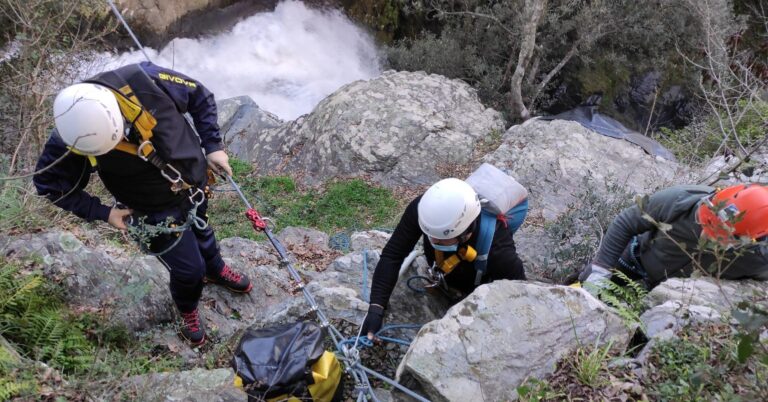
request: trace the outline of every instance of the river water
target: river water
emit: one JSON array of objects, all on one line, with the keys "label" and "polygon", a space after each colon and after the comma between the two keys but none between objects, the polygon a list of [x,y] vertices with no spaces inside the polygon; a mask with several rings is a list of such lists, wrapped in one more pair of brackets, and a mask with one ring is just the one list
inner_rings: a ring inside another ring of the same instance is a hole
[{"label": "river water", "polygon": [[[380,58],[374,41],[370,35],[347,19],[341,11],[312,9],[297,1],[283,1],[273,11],[256,14],[239,22],[231,29],[213,36],[194,39],[177,37],[160,50],[145,48],[153,63],[176,70],[198,80],[214,92],[217,99],[246,95],[252,97],[260,107],[284,119],[293,119],[309,112],[324,98],[342,86],[352,81],[374,77],[380,73]],[[116,55],[107,55],[106,68],[113,68],[129,63],[146,60],[140,50]]]}]

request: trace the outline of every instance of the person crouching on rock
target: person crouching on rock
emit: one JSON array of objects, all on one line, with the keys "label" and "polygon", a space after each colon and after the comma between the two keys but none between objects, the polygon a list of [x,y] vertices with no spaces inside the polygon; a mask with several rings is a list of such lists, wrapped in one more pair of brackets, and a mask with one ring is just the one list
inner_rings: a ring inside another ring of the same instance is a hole
[{"label": "person crouching on rock", "polygon": [[611,270],[616,269],[651,289],[669,277],[688,277],[696,269],[723,279],[749,279],[768,280],[768,187],[755,184],[739,184],[720,190],[711,187],[695,185],[680,185],[661,190],[635,205],[622,211],[610,225],[594,260],[579,276],[586,289],[596,292],[604,281],[612,278]]},{"label": "person crouching on rock", "polygon": [[522,223],[527,212],[527,191],[515,181],[518,196],[512,209],[502,209],[508,212],[497,217],[496,213],[487,211],[474,187],[461,179],[449,178],[435,183],[422,195],[414,199],[406,208],[391,237],[384,248],[374,273],[371,288],[369,310],[360,331],[372,339],[381,328],[384,315],[391,294],[396,284],[401,265],[422,237],[424,252],[427,260],[447,286],[465,296],[481,284],[500,279],[526,280],[522,261],[517,254],[512,234]]},{"label": "person crouching on rock", "polygon": [[[198,305],[204,282],[217,283],[234,292],[247,293],[253,288],[249,279],[226,264],[221,257],[214,232],[206,221],[208,168],[231,175],[228,157],[223,149],[214,97],[202,84],[180,73],[143,62],[103,73],[62,90],[55,99],[53,107],[55,126],[38,161],[34,181],[37,191],[59,207],[89,221],[101,220],[120,230],[128,230],[147,252],[155,255],[170,270],[170,292],[183,320],[181,335],[194,346],[205,343],[205,331],[198,312]],[[118,203],[110,208],[83,190],[94,170]],[[189,112],[199,136],[183,114]]]}]

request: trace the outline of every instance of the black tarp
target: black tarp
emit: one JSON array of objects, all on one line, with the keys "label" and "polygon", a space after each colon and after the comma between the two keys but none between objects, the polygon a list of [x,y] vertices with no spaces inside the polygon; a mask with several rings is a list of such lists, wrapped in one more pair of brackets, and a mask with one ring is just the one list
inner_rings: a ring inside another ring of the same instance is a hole
[{"label": "black tarp", "polygon": [[635,131],[629,129],[616,120],[598,112],[596,106],[580,106],[570,110],[556,115],[540,117],[543,120],[566,120],[579,122],[583,126],[605,136],[618,139],[622,139],[639,146],[651,155],[658,156],[671,161],[676,161],[675,156],[667,149],[658,142]]}]

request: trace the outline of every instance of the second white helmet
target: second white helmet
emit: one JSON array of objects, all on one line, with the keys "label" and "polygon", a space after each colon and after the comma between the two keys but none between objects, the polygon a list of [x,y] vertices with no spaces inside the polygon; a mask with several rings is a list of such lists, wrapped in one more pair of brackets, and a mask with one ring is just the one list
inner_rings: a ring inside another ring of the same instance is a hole
[{"label": "second white helmet", "polygon": [[124,121],[115,95],[108,89],[99,85],[88,83],[78,83],[63,89],[57,96],[53,105],[54,121],[59,134],[66,144],[83,154],[95,156],[105,154],[114,148],[123,138]]},{"label": "second white helmet", "polygon": [[430,237],[437,239],[450,239],[460,235],[469,228],[469,227],[481,213],[481,205],[478,194],[471,186],[462,180],[454,178],[449,178],[440,181],[431,186],[422,197],[418,205],[418,219],[421,230]]}]

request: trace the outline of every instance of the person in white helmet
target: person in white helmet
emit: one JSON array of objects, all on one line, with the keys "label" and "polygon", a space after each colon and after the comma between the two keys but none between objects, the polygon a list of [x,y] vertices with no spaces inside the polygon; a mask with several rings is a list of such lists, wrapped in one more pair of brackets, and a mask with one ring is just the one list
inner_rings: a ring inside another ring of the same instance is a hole
[{"label": "person in white helmet", "polygon": [[[89,221],[101,220],[121,230],[127,230],[129,224],[137,228],[162,228],[144,245],[148,252],[155,254],[170,271],[170,292],[183,320],[181,335],[195,346],[205,342],[205,330],[197,309],[204,282],[218,283],[235,292],[246,293],[252,289],[249,279],[226,264],[221,257],[213,230],[206,223],[208,166],[220,173],[232,174],[217,123],[217,111],[213,95],[200,83],[180,73],[145,62],[105,72],[61,91],[54,101],[53,112],[56,129],[51,134],[37,165],[38,174],[33,178],[39,194],[48,198],[61,208]],[[96,172],[117,203],[112,208],[84,191],[92,172]],[[185,119],[185,112],[192,117],[194,128]]]},{"label": "person in white helmet", "polygon": [[[406,208],[401,219],[384,249],[375,270],[371,287],[369,310],[361,329],[362,333],[373,339],[376,332],[381,329],[391,294],[396,284],[401,264],[422,237],[424,252],[429,264],[439,268],[450,261],[452,256],[464,255],[465,251],[473,247],[477,249],[484,223],[494,225],[484,272],[478,273],[475,262],[467,258],[458,258],[444,277],[448,286],[466,296],[480,284],[500,279],[526,280],[522,261],[517,254],[512,234],[522,222],[522,218],[515,224],[493,216],[490,220],[481,219],[482,205],[477,192],[465,181],[453,177],[436,182],[422,195],[413,200]],[[524,206],[523,218],[527,209],[527,199],[517,203]]]}]

